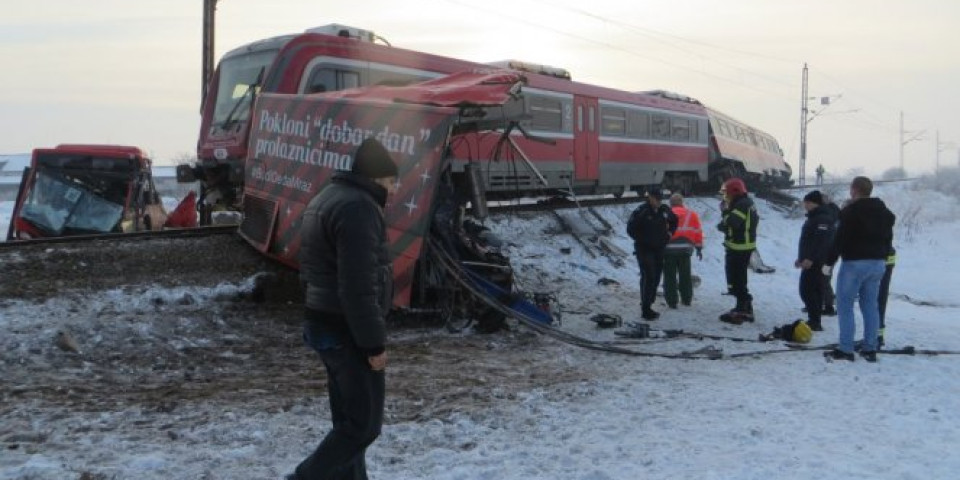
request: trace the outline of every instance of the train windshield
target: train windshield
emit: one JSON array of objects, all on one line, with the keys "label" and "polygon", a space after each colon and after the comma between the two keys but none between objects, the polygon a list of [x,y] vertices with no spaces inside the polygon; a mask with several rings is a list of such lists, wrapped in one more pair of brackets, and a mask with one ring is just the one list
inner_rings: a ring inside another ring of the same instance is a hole
[{"label": "train windshield", "polygon": [[213,127],[223,130],[229,130],[237,125],[248,120],[253,100],[260,91],[264,73],[277,54],[277,50],[271,50],[233,57],[221,61],[218,90],[213,121]]},{"label": "train windshield", "polygon": [[62,235],[69,231],[80,233],[107,233],[113,231],[122,218],[124,207],[120,204],[113,202],[94,194],[80,183],[42,171],[38,171],[32,188],[22,208],[19,216],[47,233],[56,236]]}]

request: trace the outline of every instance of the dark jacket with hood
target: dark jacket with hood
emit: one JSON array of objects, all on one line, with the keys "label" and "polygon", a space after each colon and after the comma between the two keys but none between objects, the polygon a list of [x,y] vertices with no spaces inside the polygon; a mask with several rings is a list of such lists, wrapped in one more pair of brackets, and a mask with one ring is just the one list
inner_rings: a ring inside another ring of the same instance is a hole
[{"label": "dark jacket with hood", "polygon": [[664,249],[677,229],[678,219],[669,206],[662,203],[656,209],[649,204],[645,202],[632,212],[627,227],[627,233],[634,241],[636,252]]},{"label": "dark jacket with hood", "polygon": [[826,263],[833,266],[839,257],[848,260],[886,259],[892,249],[893,229],[896,217],[885,205],[883,201],[877,198],[867,197],[854,200],[841,210],[837,229],[831,253]]},{"label": "dark jacket with hood", "polygon": [[833,244],[835,229],[835,218],[828,205],[820,205],[806,214],[807,219],[803,225],[799,242],[798,260],[810,260],[816,265],[822,265],[829,256]]},{"label": "dark jacket with hood", "polygon": [[337,172],[329,185],[313,198],[304,211],[301,229],[301,245],[299,254],[301,282],[305,285],[305,304],[308,309],[333,315],[322,315],[323,328],[333,333],[348,334],[355,344],[370,355],[376,355],[384,350],[386,336],[385,318],[392,305],[393,278],[383,211],[387,195],[386,189],[366,177],[350,172]]}]

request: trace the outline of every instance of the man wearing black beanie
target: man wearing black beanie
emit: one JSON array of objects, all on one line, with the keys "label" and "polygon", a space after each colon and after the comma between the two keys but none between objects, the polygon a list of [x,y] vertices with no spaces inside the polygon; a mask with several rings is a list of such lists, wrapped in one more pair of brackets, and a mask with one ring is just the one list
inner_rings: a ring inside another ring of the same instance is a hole
[{"label": "man wearing black beanie", "polygon": [[803,225],[799,242],[798,255],[794,266],[801,269],[799,288],[800,296],[806,307],[808,316],[807,324],[813,331],[822,331],[821,323],[823,298],[822,279],[822,268],[832,246],[834,234],[834,219],[832,214],[823,204],[823,198],[821,192],[815,190],[808,193],[803,200],[803,205],[807,213],[807,219]]},{"label": "man wearing black beanie", "polygon": [[389,192],[395,184],[398,170],[388,151],[376,139],[368,138],[355,152],[351,171],[336,172],[331,181],[308,205],[303,214],[299,257],[301,281],[305,288],[305,320],[303,336],[306,343],[318,353],[327,371],[328,394],[333,427],[312,454],[300,463],[287,480],[305,480],[325,478],[366,478],[365,450],[379,436],[382,426],[385,394],[386,338],[385,318],[392,305],[392,269],[383,210]]}]

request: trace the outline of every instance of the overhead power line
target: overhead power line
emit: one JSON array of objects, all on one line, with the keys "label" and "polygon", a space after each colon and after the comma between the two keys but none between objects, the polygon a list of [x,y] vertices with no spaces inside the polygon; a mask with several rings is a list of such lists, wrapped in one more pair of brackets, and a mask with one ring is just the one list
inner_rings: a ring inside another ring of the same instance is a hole
[{"label": "overhead power line", "polygon": [[[468,3],[456,0],[446,0],[450,3],[506,18],[521,23],[581,41],[625,53],[630,55],[673,67],[682,70],[692,72],[746,89],[758,92],[788,101],[793,101],[793,97],[784,93],[777,92],[743,83],[741,79],[734,79],[696,68],[684,64],[645,54],[637,50],[605,42],[592,38],[564,31],[554,27],[534,22],[526,18],[503,14],[503,11],[483,7],[472,3]],[[758,75],[752,72],[747,73]]]}]

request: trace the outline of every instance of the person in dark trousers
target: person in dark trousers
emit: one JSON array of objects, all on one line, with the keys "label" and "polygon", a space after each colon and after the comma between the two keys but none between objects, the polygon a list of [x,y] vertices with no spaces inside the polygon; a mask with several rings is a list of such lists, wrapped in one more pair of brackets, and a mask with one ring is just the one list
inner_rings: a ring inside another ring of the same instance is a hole
[{"label": "person in dark trousers", "polygon": [[[832,270],[830,275],[822,275],[822,291],[823,305],[822,316],[836,316],[835,301],[835,293],[832,284]],[[840,207],[834,202],[830,196],[821,192],[823,200],[823,204],[832,216],[834,221],[834,232],[839,221]]]},{"label": "person in dark trousers", "polygon": [[303,336],[306,344],[318,352],[327,372],[332,428],[312,454],[301,462],[286,480],[366,479],[365,449],[379,436],[382,427],[385,395],[386,337],[385,318],[392,305],[393,278],[383,209],[389,192],[395,183],[399,171],[386,149],[374,139],[367,139],[356,149],[352,170],[335,173],[329,185],[310,201],[303,214],[299,257],[301,281],[305,288],[305,322]]},{"label": "person in dark trousers", "polygon": [[627,233],[634,241],[635,254],[637,258],[641,277],[641,285],[642,319],[653,320],[659,317],[659,313],[653,310],[652,307],[660,281],[664,262],[664,249],[677,227],[677,218],[669,207],[661,202],[661,193],[657,190],[651,190],[646,195],[646,201],[633,211],[628,221]]},{"label": "person in dark trousers", "polygon": [[884,346],[885,326],[885,317],[887,302],[889,294],[889,288],[893,272],[896,262],[896,250],[891,246],[890,251],[885,262],[885,271],[879,287],[878,300],[879,316],[880,320],[879,325],[877,346],[879,350]]},{"label": "person in dark trousers", "polygon": [[721,204],[721,220],[717,228],[724,233],[725,261],[725,272],[729,293],[736,297],[736,305],[732,310],[719,316],[721,321],[739,325],[745,321],[754,322],[752,298],[748,288],[748,273],[751,256],[756,249],[756,235],[760,219],[753,201],[749,197],[744,182],[738,178],[731,178],[724,183],[720,191],[723,196]]},{"label": "person in dark trousers", "polygon": [[833,247],[824,267],[825,274],[841,257],[843,261],[837,273],[837,305],[839,325],[839,347],[825,353],[828,359],[853,361],[855,325],[853,302],[857,297],[863,319],[863,337],[860,355],[869,362],[875,362],[878,338],[879,320],[879,310],[878,299],[881,281],[884,275],[886,259],[892,249],[893,228],[896,217],[880,199],[871,197],[873,186],[870,178],[859,176],[851,181],[850,190],[851,201],[842,209]]},{"label": "person in dark trousers", "polygon": [[693,288],[691,266],[691,258],[695,250],[698,259],[702,260],[703,234],[700,219],[696,212],[685,207],[683,201],[683,196],[677,192],[670,196],[670,208],[677,218],[678,225],[665,250],[664,263],[664,296],[669,308],[677,308],[678,300],[685,306],[691,305],[693,294]]},{"label": "person in dark trousers", "polygon": [[831,249],[834,235],[834,219],[832,214],[824,204],[821,192],[813,190],[804,197],[803,202],[807,219],[803,224],[799,241],[798,255],[794,266],[801,269],[799,288],[800,296],[806,307],[808,317],[807,324],[814,331],[822,331],[821,314],[823,288],[822,284],[824,277],[822,270],[823,265]]}]

